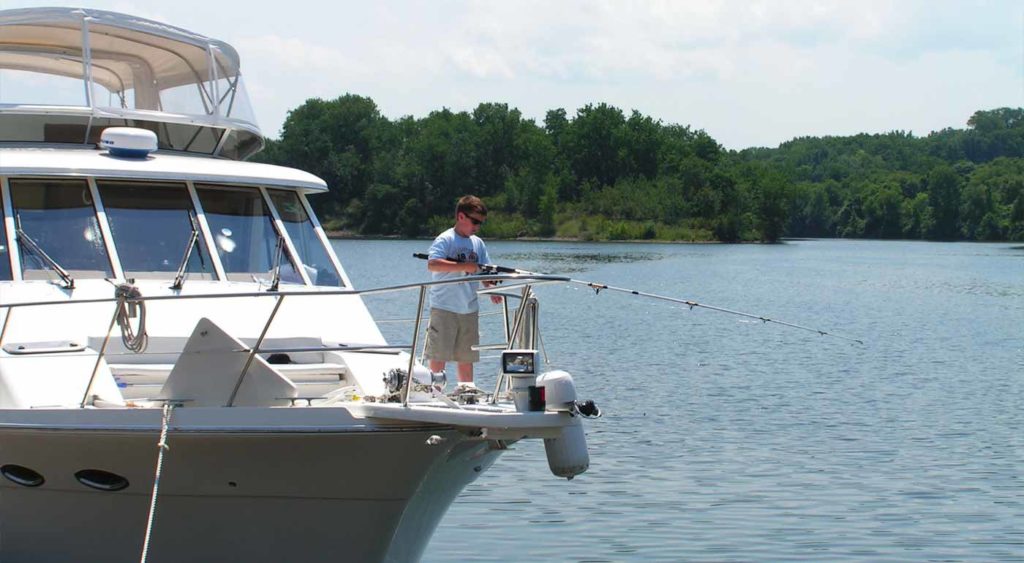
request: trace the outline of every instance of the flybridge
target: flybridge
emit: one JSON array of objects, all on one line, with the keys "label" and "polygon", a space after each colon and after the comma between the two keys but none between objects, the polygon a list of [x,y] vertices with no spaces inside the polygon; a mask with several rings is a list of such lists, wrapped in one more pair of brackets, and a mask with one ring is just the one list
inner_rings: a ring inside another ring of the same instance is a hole
[{"label": "flybridge", "polygon": [[132,126],[151,130],[157,137],[160,149],[243,159],[260,150],[264,144],[242,82],[238,55],[231,45],[158,22],[100,10],[63,8],[0,10],[0,80],[5,85],[0,95],[0,142],[97,144],[102,129],[112,126]]}]

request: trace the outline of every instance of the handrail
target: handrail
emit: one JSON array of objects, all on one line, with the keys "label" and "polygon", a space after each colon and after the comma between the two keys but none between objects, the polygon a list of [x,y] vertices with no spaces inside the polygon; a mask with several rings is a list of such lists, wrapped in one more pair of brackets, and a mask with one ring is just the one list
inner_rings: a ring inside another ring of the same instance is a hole
[{"label": "handrail", "polygon": [[419,325],[421,320],[426,291],[426,286],[420,286],[417,310],[417,318],[414,327],[412,342],[410,346],[410,355],[407,374],[403,391],[403,406],[407,407],[409,402],[409,398],[412,387],[413,375],[413,370],[415,365],[417,340],[419,332]]},{"label": "handrail", "polygon": [[260,351],[260,347],[268,332],[271,324],[275,318],[279,309],[286,297],[279,295],[273,309],[266,322],[259,337],[249,353],[242,371],[239,376],[233,389],[226,406],[230,407],[234,405],[234,401],[248,371],[255,357]]},{"label": "handrail", "polygon": [[121,295],[119,298],[103,341],[87,385],[84,392],[80,407],[83,408],[86,406],[92,387],[102,361],[106,349],[109,342],[111,333],[117,319],[119,313],[127,297],[126,295]]},{"label": "handrail", "polygon": [[[156,295],[133,297],[133,301],[159,301],[226,298],[293,296],[323,296],[346,295],[359,296],[383,294],[431,286],[483,281],[516,282],[533,282],[529,285],[538,285],[554,283],[569,283],[571,279],[563,276],[543,275],[496,274],[475,276],[469,279],[440,280],[381,287],[361,290],[349,289],[332,290],[318,289],[300,291],[256,292],[236,292]],[[0,303],[0,308],[15,308],[39,306],[108,303],[118,301],[116,296],[100,298],[74,299],[4,303]],[[495,292],[493,288],[479,290],[478,293],[487,294]]]},{"label": "handrail", "polygon": [[[506,327],[509,335],[506,342],[509,348],[522,348],[524,344],[532,345],[532,341],[535,339],[533,334],[529,335],[524,334],[527,316],[529,314],[530,304],[534,301],[532,289],[532,285],[528,284],[522,286],[522,292],[520,304],[515,313],[512,326],[510,330]],[[492,404],[497,402],[503,384],[507,384],[504,372],[501,372],[497,378],[494,394],[491,399]],[[536,319],[534,319],[531,328],[536,328]],[[529,340],[525,340],[528,336]]]},{"label": "handrail", "polygon": [[[487,274],[459,279],[441,280],[381,287],[362,290],[355,289],[299,291],[206,293],[189,295],[165,295],[132,297],[131,301],[157,301],[191,299],[256,297],[274,297],[276,301],[254,345],[233,351],[247,353],[246,362],[236,381],[226,406],[231,407],[257,354],[286,352],[328,351],[368,352],[398,350],[408,350],[410,355],[406,380],[400,394],[403,405],[408,405],[413,379],[412,372],[416,362],[416,350],[427,289],[432,286],[484,281],[511,282],[503,291],[522,300],[515,313],[515,326],[510,329],[507,320],[507,303],[504,307],[506,336],[511,335],[504,346],[511,346],[520,331],[529,303],[533,285],[568,282],[569,278],[560,276],[529,274]],[[277,314],[286,297],[291,296],[323,297],[339,295],[366,296],[402,291],[419,288],[419,301],[411,345],[348,345],[341,343],[333,345],[263,349],[262,345]],[[123,295],[109,298],[97,298],[8,303],[0,304],[0,309],[6,308],[7,312],[0,338],[1,346],[13,309],[25,307],[82,304],[116,303],[114,317],[128,298]],[[106,333],[80,404],[81,409],[86,406],[100,366],[105,356],[114,323],[112,319]],[[492,288],[480,290],[480,293],[498,293]],[[510,294],[511,289],[521,289],[521,295]],[[499,391],[502,383],[499,378],[498,387]]]}]

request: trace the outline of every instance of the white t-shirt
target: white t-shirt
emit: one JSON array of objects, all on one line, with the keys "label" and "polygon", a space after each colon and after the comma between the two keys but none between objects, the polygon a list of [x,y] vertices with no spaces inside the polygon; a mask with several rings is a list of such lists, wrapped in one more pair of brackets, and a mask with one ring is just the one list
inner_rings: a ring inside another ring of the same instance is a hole
[{"label": "white t-shirt", "polygon": [[[436,237],[429,250],[429,259],[443,259],[489,265],[490,261],[484,242],[478,236],[463,237],[457,234],[454,228],[450,228]],[[430,287],[430,299],[431,307],[462,314],[472,313],[478,310],[478,300],[476,292],[478,283],[448,284]],[[432,280],[458,279],[466,275],[461,272],[432,272]]]}]

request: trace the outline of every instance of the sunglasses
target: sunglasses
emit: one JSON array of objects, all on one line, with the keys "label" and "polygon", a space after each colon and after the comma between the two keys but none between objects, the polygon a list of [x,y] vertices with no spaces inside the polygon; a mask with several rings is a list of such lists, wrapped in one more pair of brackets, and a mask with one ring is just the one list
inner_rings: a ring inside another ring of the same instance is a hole
[{"label": "sunglasses", "polygon": [[479,226],[483,224],[484,220],[474,218],[474,217],[467,214],[463,215],[475,226]]}]

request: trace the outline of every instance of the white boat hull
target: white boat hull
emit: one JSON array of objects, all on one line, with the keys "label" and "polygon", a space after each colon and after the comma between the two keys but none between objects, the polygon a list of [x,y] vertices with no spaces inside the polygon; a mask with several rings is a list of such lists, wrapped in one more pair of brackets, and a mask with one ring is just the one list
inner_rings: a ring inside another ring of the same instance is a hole
[{"label": "white boat hull", "polygon": [[[315,428],[222,430],[197,425],[172,427],[163,465],[148,562],[212,561],[406,561],[419,559],[439,521],[461,489],[492,464],[500,453],[493,442],[472,438],[450,427],[419,425],[371,425],[364,423]],[[0,479],[0,560],[5,562],[140,561],[156,466],[159,429],[67,429],[56,423],[51,429],[37,424],[0,426],[0,465],[12,463],[33,469],[46,479],[41,487],[26,487]],[[131,485],[120,491],[99,491],[84,486],[74,476],[81,469],[100,469],[125,477]],[[149,420],[159,420],[159,411],[149,409]],[[336,411],[340,416],[344,409],[301,409],[305,411]],[[109,419],[111,411],[90,411]]]}]

